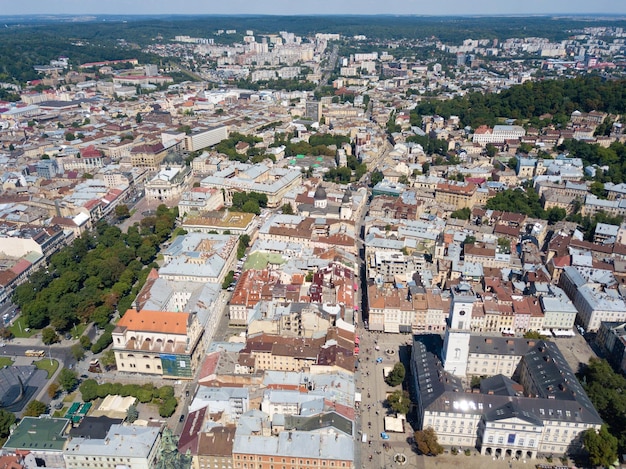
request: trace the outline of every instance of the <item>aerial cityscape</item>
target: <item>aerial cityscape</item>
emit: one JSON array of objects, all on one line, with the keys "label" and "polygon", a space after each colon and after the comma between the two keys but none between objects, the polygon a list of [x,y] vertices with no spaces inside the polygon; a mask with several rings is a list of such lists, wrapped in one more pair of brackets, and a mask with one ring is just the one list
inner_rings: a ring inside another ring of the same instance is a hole
[{"label": "aerial cityscape", "polygon": [[455,17],[435,4],[418,13],[412,3],[337,2],[335,11],[277,1],[253,6],[239,0],[207,9],[206,2],[181,2],[179,10],[164,2],[52,2],[43,9],[39,2],[26,1],[2,11],[0,39],[0,469],[293,469],[512,468],[566,469],[626,466],[626,111],[626,9],[611,2],[597,2],[592,14],[583,2],[476,3],[473,17],[466,4],[451,2]]}]

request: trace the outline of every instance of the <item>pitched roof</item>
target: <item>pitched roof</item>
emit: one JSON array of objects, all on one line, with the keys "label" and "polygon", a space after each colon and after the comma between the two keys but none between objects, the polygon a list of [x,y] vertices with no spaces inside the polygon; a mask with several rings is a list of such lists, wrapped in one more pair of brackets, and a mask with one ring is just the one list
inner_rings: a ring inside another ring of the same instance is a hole
[{"label": "pitched roof", "polygon": [[182,312],[168,312],[144,310],[140,311],[133,309],[129,309],[120,320],[117,325],[119,327],[124,327],[130,330],[150,332],[168,333],[172,334],[185,335],[187,332],[187,325],[191,314]]}]

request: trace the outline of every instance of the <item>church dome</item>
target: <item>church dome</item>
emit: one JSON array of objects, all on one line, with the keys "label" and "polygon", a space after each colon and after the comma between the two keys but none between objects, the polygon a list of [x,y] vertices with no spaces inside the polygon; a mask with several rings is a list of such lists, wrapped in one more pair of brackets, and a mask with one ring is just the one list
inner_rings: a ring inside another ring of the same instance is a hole
[{"label": "church dome", "polygon": [[327,196],[325,189],[320,185],[321,186],[318,186],[314,194],[314,199],[317,200],[324,200],[328,197]]}]

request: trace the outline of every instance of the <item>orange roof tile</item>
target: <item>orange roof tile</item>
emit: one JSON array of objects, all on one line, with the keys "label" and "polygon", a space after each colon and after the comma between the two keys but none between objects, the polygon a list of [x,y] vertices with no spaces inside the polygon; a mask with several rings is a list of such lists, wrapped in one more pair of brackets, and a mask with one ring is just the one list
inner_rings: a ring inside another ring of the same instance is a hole
[{"label": "orange roof tile", "polygon": [[138,311],[129,308],[116,326],[125,327],[131,330],[165,333],[184,335],[187,333],[187,325],[189,317],[189,313],[177,312],[167,312],[146,310]]}]

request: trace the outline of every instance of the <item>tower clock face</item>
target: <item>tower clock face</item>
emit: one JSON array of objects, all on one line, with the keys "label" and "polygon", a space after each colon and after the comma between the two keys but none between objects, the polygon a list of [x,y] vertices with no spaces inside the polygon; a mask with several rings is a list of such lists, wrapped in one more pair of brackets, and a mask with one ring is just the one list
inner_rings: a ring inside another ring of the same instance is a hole
[{"label": "tower clock face", "polygon": [[459,313],[460,316],[463,316],[467,313],[463,310],[461,310]]}]

